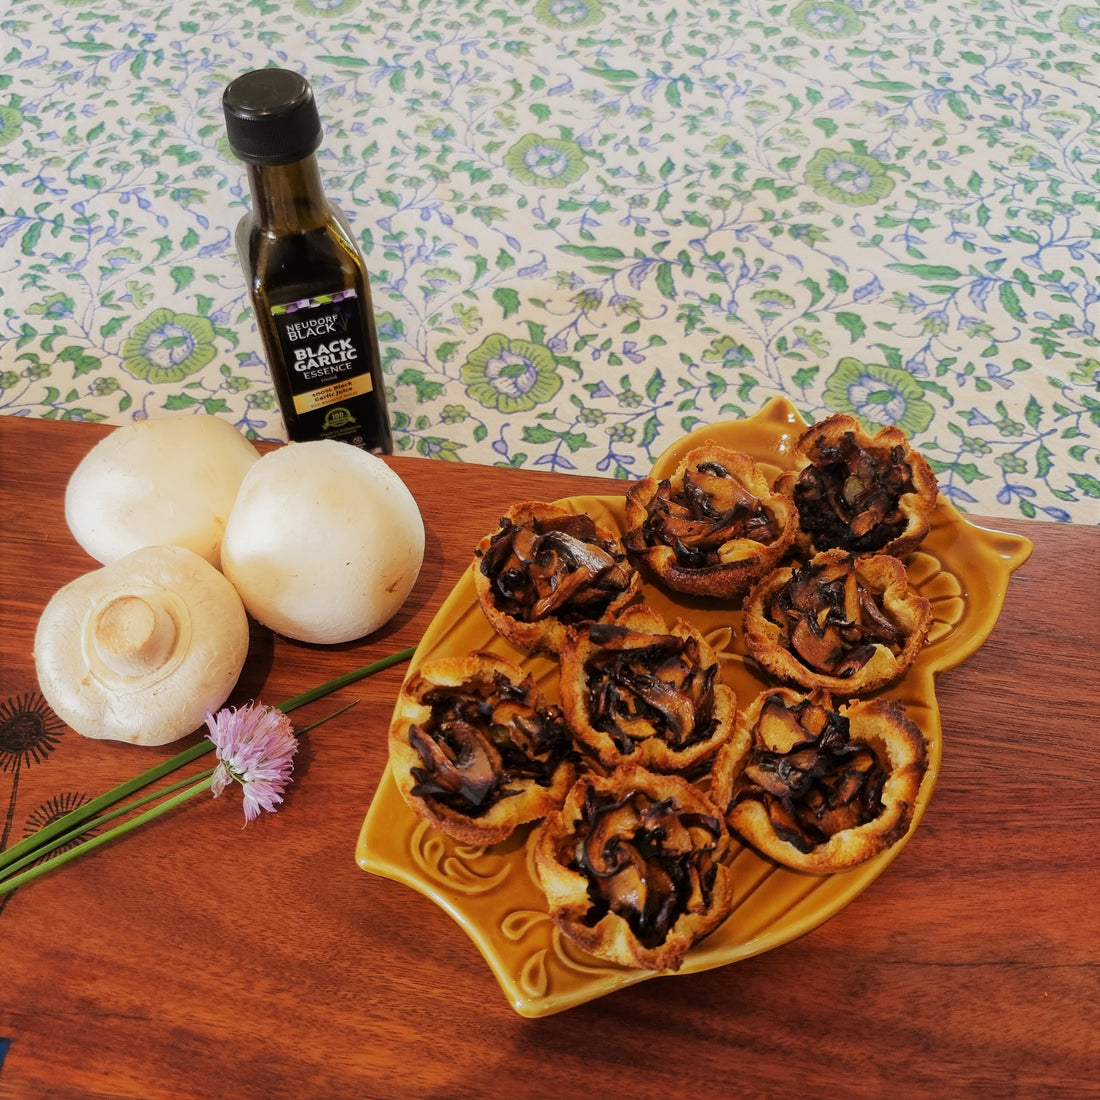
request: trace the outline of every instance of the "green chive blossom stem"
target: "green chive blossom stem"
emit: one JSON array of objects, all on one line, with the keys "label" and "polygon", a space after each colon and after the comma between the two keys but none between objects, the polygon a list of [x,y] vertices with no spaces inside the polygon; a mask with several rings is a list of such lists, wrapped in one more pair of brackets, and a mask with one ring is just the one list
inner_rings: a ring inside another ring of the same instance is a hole
[{"label": "green chive blossom stem", "polygon": [[[216,769],[208,769],[198,780],[193,776],[130,802],[120,808],[115,804],[211,751],[216,747],[208,737],[44,826],[29,836],[0,853],[0,894],[7,893],[24,883],[89,851],[176,806],[199,791],[210,789],[210,778]],[[410,658],[416,647],[410,647],[360,667],[299,694],[275,707],[285,714]],[[131,810],[188,785],[185,790],[143,814],[19,874],[14,873],[71,840]],[[354,702],[300,730],[298,736],[348,710]]]}]

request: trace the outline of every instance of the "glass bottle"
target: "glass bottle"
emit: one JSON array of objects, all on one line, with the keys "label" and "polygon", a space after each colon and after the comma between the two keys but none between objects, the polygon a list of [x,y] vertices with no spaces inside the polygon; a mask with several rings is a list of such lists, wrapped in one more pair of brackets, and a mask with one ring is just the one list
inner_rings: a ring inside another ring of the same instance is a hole
[{"label": "glass bottle", "polygon": [[286,69],[266,68],[243,74],[228,85],[222,99],[229,145],[246,166],[253,207],[236,226],[236,244],[289,440],[300,441],[329,437],[378,453],[392,453],[393,448],[367,270],[345,216],[325,195],[315,154],[321,143],[322,127],[311,87],[302,76]]}]

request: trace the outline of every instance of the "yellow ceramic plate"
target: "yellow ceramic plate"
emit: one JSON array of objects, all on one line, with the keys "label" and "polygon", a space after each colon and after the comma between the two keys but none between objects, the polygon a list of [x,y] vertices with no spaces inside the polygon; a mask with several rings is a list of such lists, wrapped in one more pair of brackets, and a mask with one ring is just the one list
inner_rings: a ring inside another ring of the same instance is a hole
[{"label": "yellow ceramic plate", "polygon": [[[651,977],[656,974],[605,963],[578,950],[558,933],[549,917],[529,859],[530,826],[503,844],[488,849],[461,845],[421,822],[407,807],[387,767],[359,835],[355,857],[363,868],[418,890],[448,912],[474,940],[516,1011],[527,1017],[545,1016]],[[934,604],[934,619],[928,643],[903,681],[883,694],[899,699],[930,741],[929,766],[909,834],[923,816],[937,777],[943,745],[933,676],[962,662],[984,642],[999,615],[1010,574],[1032,551],[1027,539],[974,527],[941,497],[933,516],[931,532],[907,562],[912,586]],[[734,846],[735,906],[725,924],[690,952],[679,973],[691,973],[734,962],[784,944],[822,924],[861,893],[899,853],[905,842],[851,870],[823,878],[779,868],[748,849]],[[408,669],[409,676],[424,662],[486,648],[530,668],[547,699],[558,700],[557,664],[543,658],[527,658],[494,633],[480,609],[469,570],[449,594],[426,632]],[[686,436],[657,460],[654,475],[667,477],[683,454],[708,439],[752,455],[770,478],[793,465],[792,444],[806,425],[786,399],[775,399],[751,419],[715,424]],[[742,654],[740,605],[676,596],[647,584],[642,596],[667,615],[681,615],[694,621],[722,657],[723,678],[745,703],[770,684]],[[568,497],[563,504],[619,532],[624,526],[623,496]]]}]

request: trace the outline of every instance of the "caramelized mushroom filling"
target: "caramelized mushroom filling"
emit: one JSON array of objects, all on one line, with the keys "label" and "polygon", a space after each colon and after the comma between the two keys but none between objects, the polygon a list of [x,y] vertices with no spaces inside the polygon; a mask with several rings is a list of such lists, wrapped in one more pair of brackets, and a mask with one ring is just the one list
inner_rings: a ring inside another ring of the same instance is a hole
[{"label": "caramelized mushroom filling", "polygon": [[669,479],[661,481],[655,494],[647,506],[648,515],[642,527],[643,543],[650,545],[660,543],[671,547],[679,564],[686,568],[705,568],[719,563],[719,550],[722,545],[736,539],[750,539],[763,544],[773,543],[781,532],[775,519],[759,499],[742,486],[738,479],[718,463],[708,462],[684,471],[682,490],[673,492]]},{"label": "caramelized mushroom filling", "polygon": [[593,927],[610,911],[625,919],[641,945],[650,949],[661,946],[681,915],[708,909],[716,873],[715,855],[723,827],[718,817],[680,809],[675,798],[656,800],[639,789],[618,798],[589,789],[575,830],[578,836],[571,852],[561,852],[561,862],[586,878],[591,906],[583,922]]},{"label": "caramelized mushroom filling", "polygon": [[411,769],[416,782],[411,793],[418,797],[429,797],[459,813],[476,819],[499,801],[519,793],[508,784],[520,780],[533,780],[544,788],[550,785],[557,766],[574,751],[558,707],[538,703],[538,692],[530,676],[519,687],[497,672],[491,678],[475,679],[457,687],[431,687],[419,698],[432,712],[422,725],[412,725],[408,737],[424,766]]},{"label": "caramelized mushroom filling", "polygon": [[[595,624],[589,628],[589,639],[600,649],[584,663],[590,725],[611,737],[617,749],[626,756],[633,752],[637,742],[658,736],[676,751],[713,736],[716,724],[713,715],[713,689],[718,670],[717,663],[703,668],[697,639],[672,635],[641,635],[615,624]],[[635,644],[642,637],[645,644]],[[633,639],[634,645],[624,644]]]},{"label": "caramelized mushroom filling", "polygon": [[876,452],[863,449],[849,430],[834,441],[820,441],[811,463],[802,471],[793,489],[793,499],[798,509],[802,528],[811,536],[817,549],[839,548],[864,553],[879,551],[905,530],[906,520],[899,508],[900,496],[914,491],[911,467],[905,459],[905,447],[898,446]]},{"label": "caramelized mushroom filling", "polygon": [[612,601],[630,586],[630,571],[624,557],[601,544],[593,519],[583,514],[538,521],[532,527],[518,526],[505,516],[480,563],[480,571],[489,580],[499,610],[520,621],[532,622],[551,616],[571,624],[601,617]]},{"label": "caramelized mushroom filling", "polygon": [[[772,694],[764,703],[754,734],[754,745],[745,768],[734,784],[730,805],[752,798],[761,802],[778,837],[806,854],[842,830],[855,828],[874,820],[883,813],[882,792],[889,773],[871,747],[849,741],[849,719],[806,698],[789,711],[780,697]],[[778,751],[764,746],[789,743],[789,750]]]},{"label": "caramelized mushroom filling", "polygon": [[773,596],[766,609],[766,616],[786,633],[789,649],[812,670],[845,679],[851,677],[870,660],[878,644],[885,645],[896,657],[904,647],[905,636],[884,607],[881,595],[864,586],[859,580],[853,555],[846,555],[841,560],[815,565],[811,563],[792,571],[791,580]]}]

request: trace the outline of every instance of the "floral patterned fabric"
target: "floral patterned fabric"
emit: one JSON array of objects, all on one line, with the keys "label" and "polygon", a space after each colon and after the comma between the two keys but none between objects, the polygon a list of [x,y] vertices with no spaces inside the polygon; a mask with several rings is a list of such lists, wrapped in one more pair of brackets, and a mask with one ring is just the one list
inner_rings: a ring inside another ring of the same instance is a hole
[{"label": "floral patterned fabric", "polygon": [[1100,91],[1100,5],[1026,0],[794,2],[615,0],[207,0],[154,5],[136,0],[9,0],[2,15],[4,64],[0,72],[0,413],[120,422],[168,411],[219,414],[260,439],[284,437],[232,239],[248,200],[243,167],[227,149],[220,94],[236,74],[271,63],[300,70],[312,81],[326,130],[319,161],[329,194],[348,214],[369,263],[397,450],[437,458],[639,478],[667,445],[698,425],[750,414],[782,392],[811,420],[845,409],[871,425],[899,423],[934,465],[945,493],[965,512],[1092,523],[1100,522]]}]

